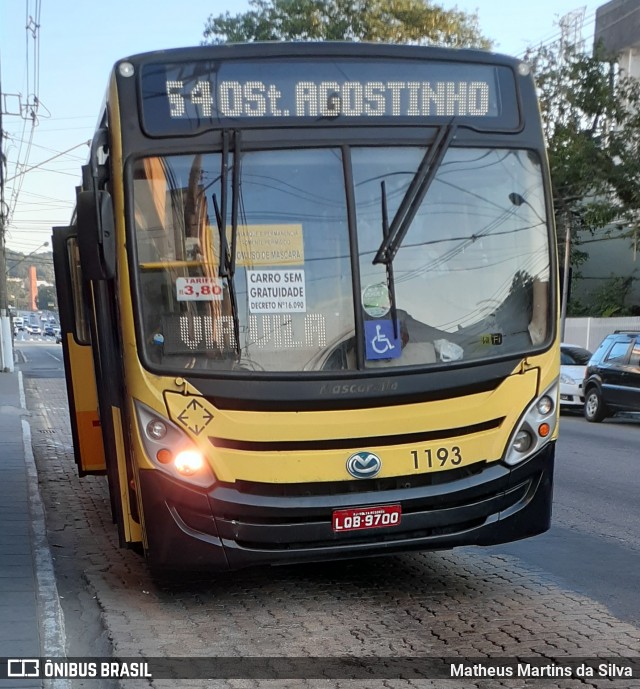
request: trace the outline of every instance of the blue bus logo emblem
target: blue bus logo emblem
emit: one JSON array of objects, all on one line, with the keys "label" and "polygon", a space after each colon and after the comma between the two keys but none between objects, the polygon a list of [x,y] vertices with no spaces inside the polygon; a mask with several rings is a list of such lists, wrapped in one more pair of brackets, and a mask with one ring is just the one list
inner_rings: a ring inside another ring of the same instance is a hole
[{"label": "blue bus logo emblem", "polygon": [[379,457],[371,452],[363,451],[350,456],[347,462],[346,467],[349,474],[355,478],[360,479],[372,478],[378,474],[382,467],[382,463]]}]

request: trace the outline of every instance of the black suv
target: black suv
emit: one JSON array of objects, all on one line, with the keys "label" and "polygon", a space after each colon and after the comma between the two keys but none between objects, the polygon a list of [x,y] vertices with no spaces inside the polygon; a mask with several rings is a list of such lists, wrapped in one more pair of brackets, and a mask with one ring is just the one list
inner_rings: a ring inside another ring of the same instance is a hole
[{"label": "black suv", "polygon": [[587,421],[598,422],[618,411],[640,411],[640,331],[617,331],[604,339],[589,361],[586,371],[584,384],[585,396],[584,414]]}]

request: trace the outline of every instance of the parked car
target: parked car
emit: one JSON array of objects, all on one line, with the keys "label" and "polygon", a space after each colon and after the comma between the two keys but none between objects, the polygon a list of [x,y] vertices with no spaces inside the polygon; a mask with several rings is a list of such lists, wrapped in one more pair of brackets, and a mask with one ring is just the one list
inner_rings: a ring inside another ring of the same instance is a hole
[{"label": "parked car", "polygon": [[584,385],[585,396],[584,415],[589,422],[599,422],[619,411],[640,411],[640,331],[618,331],[606,336],[588,363]]},{"label": "parked car", "polygon": [[582,410],[584,406],[583,382],[585,377],[586,367],[592,355],[590,351],[577,345],[561,343],[560,395],[560,404],[561,410],[565,409]]}]

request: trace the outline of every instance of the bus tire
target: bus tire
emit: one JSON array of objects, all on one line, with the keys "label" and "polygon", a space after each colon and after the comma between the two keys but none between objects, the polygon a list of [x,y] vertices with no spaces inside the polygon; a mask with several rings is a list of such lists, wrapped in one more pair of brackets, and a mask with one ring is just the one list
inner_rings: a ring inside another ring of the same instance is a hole
[{"label": "bus tire", "polygon": [[592,422],[601,422],[609,413],[600,393],[596,387],[592,387],[587,390],[585,397],[584,410],[584,415],[587,421]]}]

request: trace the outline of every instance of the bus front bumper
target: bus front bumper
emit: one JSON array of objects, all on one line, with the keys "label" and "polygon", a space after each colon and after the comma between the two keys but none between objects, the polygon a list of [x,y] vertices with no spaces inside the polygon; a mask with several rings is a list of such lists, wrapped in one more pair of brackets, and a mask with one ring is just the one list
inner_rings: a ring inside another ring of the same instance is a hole
[{"label": "bus front bumper", "polygon": [[[216,484],[207,493],[176,481],[157,470],[140,470],[140,478],[145,525],[146,553],[151,565],[160,568],[219,571],[239,569],[260,564],[280,564],[360,557],[409,551],[446,549],[466,545],[490,545],[516,540],[544,532],[550,527],[555,443],[550,443],[522,464],[510,468],[500,462],[476,466],[475,473],[448,482],[443,474],[431,485],[415,485],[416,476],[395,478],[397,487],[390,488],[382,482],[357,482],[363,492],[352,492],[355,482],[310,485],[276,486],[269,484]],[[401,522],[395,526],[335,533],[332,526],[332,513],[337,509],[400,504],[402,509]]]}]

